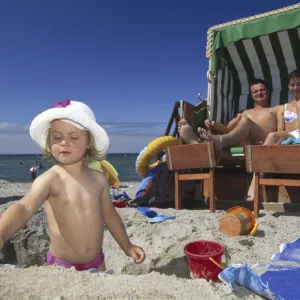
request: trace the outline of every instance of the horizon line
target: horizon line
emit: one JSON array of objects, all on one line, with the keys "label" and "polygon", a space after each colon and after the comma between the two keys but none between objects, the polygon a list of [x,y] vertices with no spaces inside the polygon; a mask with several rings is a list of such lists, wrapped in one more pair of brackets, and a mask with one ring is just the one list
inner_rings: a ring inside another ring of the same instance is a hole
[{"label": "horizon line", "polygon": [[[44,156],[40,153],[22,153],[24,154],[20,153],[16,154],[17,153],[0,153],[0,155],[37,155]],[[110,152],[112,153],[108,153],[108,155],[111,154],[139,154],[139,152]]]}]

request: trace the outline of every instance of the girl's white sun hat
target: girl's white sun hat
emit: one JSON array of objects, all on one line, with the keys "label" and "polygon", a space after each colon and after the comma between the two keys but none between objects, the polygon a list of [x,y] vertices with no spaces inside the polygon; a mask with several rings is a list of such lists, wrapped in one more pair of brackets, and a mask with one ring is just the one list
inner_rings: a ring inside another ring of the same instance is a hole
[{"label": "girl's white sun hat", "polygon": [[31,124],[30,129],[30,134],[33,140],[38,144],[40,148],[45,149],[46,145],[46,140],[51,123],[54,120],[60,119],[61,120],[69,123],[82,130],[87,130],[93,135],[95,142],[96,149],[99,153],[100,158],[104,158],[107,152],[109,145],[109,140],[108,136],[106,132],[96,121],[95,115],[91,109],[85,104],[81,102],[70,100],[64,100],[66,101],[59,102],[51,108],[43,112],[34,118]]}]

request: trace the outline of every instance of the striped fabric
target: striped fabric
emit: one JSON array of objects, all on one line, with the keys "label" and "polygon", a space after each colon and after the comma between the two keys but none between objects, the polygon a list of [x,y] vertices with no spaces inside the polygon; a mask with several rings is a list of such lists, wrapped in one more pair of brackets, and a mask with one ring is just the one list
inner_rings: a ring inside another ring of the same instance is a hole
[{"label": "striped fabric", "polygon": [[249,84],[253,79],[258,78],[264,79],[268,83],[270,91],[270,106],[274,106],[279,104],[283,104],[291,100],[291,95],[289,95],[287,77],[289,73],[296,69],[300,69],[300,17],[299,19],[299,27],[252,38],[240,40],[230,43],[224,49],[225,67],[218,70],[214,77],[212,77],[210,110],[212,119],[221,123],[225,123],[232,119],[233,115],[239,111],[245,109],[253,108],[253,102],[250,97],[248,88]]}]

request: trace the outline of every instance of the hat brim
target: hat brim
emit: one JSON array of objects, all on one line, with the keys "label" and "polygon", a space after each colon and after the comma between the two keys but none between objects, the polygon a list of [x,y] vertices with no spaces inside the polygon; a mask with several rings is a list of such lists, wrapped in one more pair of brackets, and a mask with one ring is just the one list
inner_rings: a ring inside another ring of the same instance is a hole
[{"label": "hat brim", "polygon": [[69,107],[63,108],[52,108],[47,110],[35,117],[31,124],[30,129],[30,134],[33,140],[38,144],[41,149],[45,149],[46,145],[46,140],[50,126],[52,121],[59,119],[68,119],[84,127],[88,131],[92,134],[95,141],[95,145],[96,149],[99,154],[100,158],[104,158],[106,154],[109,147],[109,140],[108,136],[106,132],[96,121],[89,117],[83,114],[74,113],[74,110],[71,105]]}]

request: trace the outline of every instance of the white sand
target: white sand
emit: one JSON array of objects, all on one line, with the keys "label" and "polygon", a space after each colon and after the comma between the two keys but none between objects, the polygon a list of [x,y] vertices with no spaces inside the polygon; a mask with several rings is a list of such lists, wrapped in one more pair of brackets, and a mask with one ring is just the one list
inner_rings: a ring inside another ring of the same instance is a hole
[{"label": "white sand", "polygon": [[[144,248],[147,257],[144,263],[139,265],[133,263],[122,251],[108,232],[105,233],[104,248],[107,269],[114,269],[115,275],[102,275],[91,273],[86,273],[52,267],[32,267],[25,269],[18,269],[0,268],[0,299],[163,299],[262,299],[262,298],[241,286],[234,294],[221,282],[207,282],[201,279],[189,279],[189,273],[183,249],[188,242],[203,239],[220,242],[225,246],[225,253],[223,257],[223,264],[244,263],[252,265],[259,262],[268,262],[273,254],[279,251],[279,247],[281,243],[292,241],[299,236],[298,229],[300,225],[300,218],[296,216],[276,214],[269,212],[262,212],[259,222],[259,229],[255,237],[239,236],[234,239],[219,232],[219,219],[225,212],[219,211],[214,214],[205,211],[193,210],[154,209],[158,212],[167,215],[176,215],[176,219],[154,224],[149,224],[146,218],[133,208],[117,209],[123,220],[130,238],[132,242]],[[20,192],[27,190],[30,185],[23,184],[11,184],[0,180],[0,197],[8,197]],[[134,195],[137,183],[122,183],[132,188],[124,188],[130,195]]]}]

